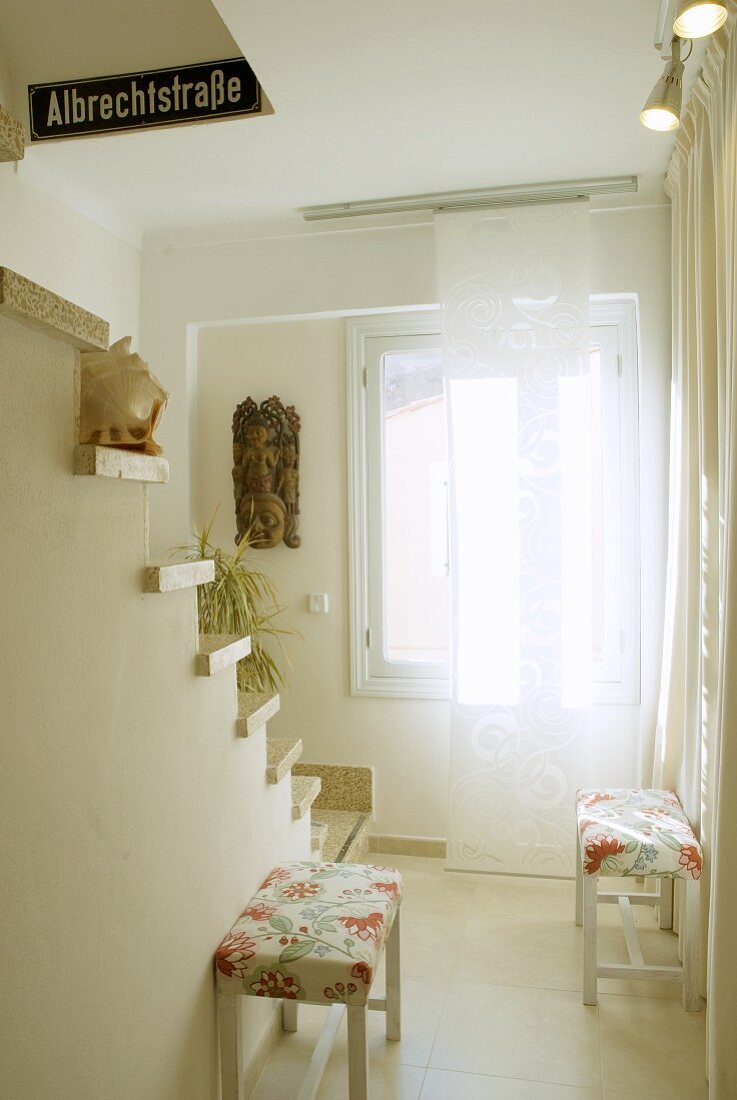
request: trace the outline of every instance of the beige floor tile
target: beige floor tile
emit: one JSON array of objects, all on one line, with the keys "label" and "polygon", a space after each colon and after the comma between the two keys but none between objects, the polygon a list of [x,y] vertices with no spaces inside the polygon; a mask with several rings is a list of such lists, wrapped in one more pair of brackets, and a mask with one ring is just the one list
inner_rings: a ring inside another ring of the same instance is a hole
[{"label": "beige floor tile", "polygon": [[520,916],[507,916],[502,920],[498,916],[482,931],[478,923],[468,929],[462,944],[453,980],[464,984],[474,982],[576,991],[581,988],[582,954],[582,932],[572,921],[564,923],[537,910]]},{"label": "beige floor tile", "polygon": [[619,1090],[606,1090],[604,1093],[604,1100],[658,1100],[649,1093],[647,1094],[641,1092],[635,1093],[627,1092],[623,1092]]},{"label": "beige floor tile", "polygon": [[[678,938],[673,932],[659,929],[657,916],[653,907],[633,907],[639,942],[646,962],[651,964],[674,966],[680,965],[678,955]],[[618,906],[599,906],[599,962],[604,963],[625,963],[629,961],[620,919]],[[599,992],[604,994],[643,997],[681,1001],[681,984],[649,981],[624,981],[609,979],[600,979]]]},{"label": "beige floor tile", "polygon": [[403,913],[401,956],[402,977],[435,983],[449,983],[456,969],[465,929],[464,918],[449,916],[418,915],[413,921],[410,913]]},{"label": "beige floor tile", "polygon": [[[369,1100],[418,1100],[426,1069],[406,1065],[371,1061],[369,1067]],[[348,1100],[348,1067],[347,1058],[336,1053],[330,1059],[318,1092],[316,1100]]]},{"label": "beige floor tile", "polygon": [[[298,1030],[294,1032],[280,1032],[276,1050],[284,1050],[293,1055],[300,1055],[310,1058],[323,1026],[330,1010],[330,1006],[307,1005],[299,1004],[298,1009]],[[339,1035],[336,1039],[336,1046],[339,1041],[339,1037],[345,1032],[345,1020],[341,1020]]]},{"label": "beige floor tile", "polygon": [[[445,998],[445,987],[406,979],[402,982],[402,1038],[398,1041],[386,1040],[384,1012],[368,1011],[367,1029],[370,1059],[421,1067],[427,1066],[440,1019]],[[321,1006],[299,1005],[299,1030],[294,1033],[281,1033],[278,1044],[288,1051],[311,1056],[329,1009]],[[334,1047],[336,1055],[347,1055],[347,1027],[344,1019],[337,1034]],[[384,993],[376,988],[371,995],[380,996]]]},{"label": "beige floor tile", "polygon": [[[603,1094],[604,1100],[661,1100],[661,1094],[656,1095],[652,1093],[640,1091],[634,1093],[608,1089]],[[686,1094],[680,1093],[674,1093],[675,1100],[684,1100]]]},{"label": "beige floor tile", "polygon": [[294,1100],[298,1092],[299,1086],[309,1066],[310,1057],[301,1053],[284,1050],[280,1043],[269,1059],[249,1100]]},{"label": "beige floor tile", "polygon": [[687,1014],[678,1002],[651,998],[601,995],[599,999],[599,1019],[603,1077],[605,1089],[630,1093],[648,1100],[707,1100],[708,1088],[705,1079],[705,1012]]},{"label": "beige floor tile", "polygon": [[476,892],[476,908],[468,924],[473,929],[475,923],[483,924],[487,917],[497,912],[507,916],[523,917],[532,913],[545,913],[561,920],[574,920],[575,910],[575,891],[573,880],[534,879],[517,877],[485,876],[479,875]]},{"label": "beige floor tile", "polygon": [[455,987],[448,995],[430,1061],[431,1068],[457,1070],[472,1073],[594,1088],[601,1087],[601,1074],[596,1009],[583,1006],[577,993],[555,990],[473,985]]},{"label": "beige floor tile", "polygon": [[[399,1044],[385,1041],[383,1013],[369,1013],[368,1031],[373,1100],[601,1100],[705,1100],[708,1094],[703,1074],[705,1013],[685,1014],[680,1006],[680,986],[663,983],[599,981],[600,1007],[596,1010],[580,1005],[581,931],[573,924],[573,882],[447,873],[440,859],[374,854],[375,864],[400,867],[406,884],[403,911],[403,1039]],[[283,1035],[251,1100],[294,1100],[328,1009],[300,1005],[300,1031]],[[654,910],[640,906],[634,910],[646,961],[664,964],[677,964],[677,937],[658,929]],[[617,906],[599,906],[599,957],[614,962],[628,961]],[[317,1100],[347,1100],[346,1028],[343,1022]],[[381,966],[373,994],[379,996],[384,985]]]},{"label": "beige floor tile", "polygon": [[520,1080],[431,1069],[427,1073],[419,1100],[602,1100],[603,1094],[600,1089],[591,1089]]},{"label": "beige floor tile", "polygon": [[[303,1079],[309,1067],[312,1052],[305,1053],[302,1049],[297,1049],[281,1039],[270,1058],[249,1100],[295,1100]],[[371,1052],[369,1066],[369,1100],[418,1100],[426,1068],[377,1060]],[[324,1072],[316,1100],[348,1100],[348,1067],[347,1056],[337,1043]]]},{"label": "beige floor tile", "polygon": [[[489,916],[485,926],[474,917],[469,921],[454,973],[454,981],[487,983],[580,991],[582,984],[583,933],[573,922],[534,909],[518,916],[500,912]],[[662,965],[678,965],[677,940],[673,933],[662,931],[652,922],[637,926],[646,962]],[[681,995],[679,983],[628,981],[602,979],[598,988],[601,993],[679,1000]],[[614,964],[629,962],[621,922],[600,924],[598,935],[599,960]]]}]

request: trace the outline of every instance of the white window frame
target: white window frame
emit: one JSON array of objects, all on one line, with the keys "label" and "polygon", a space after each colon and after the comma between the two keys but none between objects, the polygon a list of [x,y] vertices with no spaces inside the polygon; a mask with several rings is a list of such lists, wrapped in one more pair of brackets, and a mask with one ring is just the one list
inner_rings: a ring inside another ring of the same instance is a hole
[{"label": "white window frame", "polygon": [[[382,475],[383,436],[379,417],[370,417],[370,407],[380,408],[380,377],[372,377],[371,363],[376,363],[375,349],[381,344],[381,353],[401,349],[409,337],[430,338],[442,346],[441,317],[438,309],[415,312],[384,313],[352,319],[347,322],[349,495],[350,682],[353,695],[433,699],[450,698],[449,672],[446,663],[388,662],[383,655],[384,624]],[[604,492],[605,532],[605,577],[611,577],[620,597],[605,602],[605,658],[593,686],[593,704],[637,704],[640,699],[640,604],[638,358],[637,302],[635,297],[595,295],[589,300],[593,344],[598,327],[603,369],[602,386],[608,393],[608,408],[615,399],[619,406],[618,461],[611,463],[605,475]],[[622,508],[622,486],[631,486],[630,507]],[[607,504],[613,498],[621,503],[616,510]]]},{"label": "white window frame", "polygon": [[[609,387],[609,409],[615,399],[619,404],[618,457],[605,471],[604,490],[604,511],[605,579],[619,588],[619,599],[605,601],[605,660],[595,676],[592,694],[592,703],[634,705],[640,702],[641,603],[640,596],[640,564],[639,369],[637,300],[635,295],[593,295],[590,300],[590,324],[594,343],[597,329],[604,354],[602,387]],[[630,492],[628,507],[624,507],[624,491]],[[620,503],[617,509],[607,503],[607,497]],[[611,355],[617,356],[613,365]]]},{"label": "white window frame", "polygon": [[382,466],[383,440],[381,418],[368,416],[371,402],[380,409],[380,373],[369,368],[377,362],[374,348],[380,343],[382,356],[394,348],[399,351],[409,338],[429,341],[427,345],[443,348],[439,309],[434,311],[376,315],[348,321],[349,487],[351,657],[351,690],[353,695],[364,695],[446,699],[450,696],[449,670],[446,663],[388,661],[384,656],[383,517]]}]

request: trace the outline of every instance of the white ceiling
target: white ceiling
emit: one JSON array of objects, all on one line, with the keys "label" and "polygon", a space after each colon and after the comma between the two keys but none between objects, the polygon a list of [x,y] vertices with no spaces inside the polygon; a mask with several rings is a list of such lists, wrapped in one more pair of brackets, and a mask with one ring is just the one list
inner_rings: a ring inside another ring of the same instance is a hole
[{"label": "white ceiling", "polygon": [[659,0],[505,0],[214,0],[128,0],[116,5],[93,0],[13,0],[0,11],[0,56],[11,74],[12,108],[24,119],[27,84],[159,67],[244,54],[256,71],[275,114],[203,125],[32,145],[20,169],[26,178],[137,243],[147,247],[282,232],[317,232],[320,228],[304,226],[296,210],[302,206],[400,195],[622,174],[640,176],[640,194],[605,202],[664,202],[661,185],[674,137],[644,130],[637,116],[663,65],[652,44]]}]

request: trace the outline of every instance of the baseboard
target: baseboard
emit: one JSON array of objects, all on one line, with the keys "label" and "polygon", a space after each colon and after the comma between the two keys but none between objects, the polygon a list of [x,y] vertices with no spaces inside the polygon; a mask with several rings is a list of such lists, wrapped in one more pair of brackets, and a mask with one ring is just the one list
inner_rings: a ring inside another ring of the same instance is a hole
[{"label": "baseboard", "polygon": [[447,841],[443,838],[435,838],[374,834],[369,837],[369,852],[380,852],[392,855],[410,855],[437,858],[445,858],[447,854]]}]

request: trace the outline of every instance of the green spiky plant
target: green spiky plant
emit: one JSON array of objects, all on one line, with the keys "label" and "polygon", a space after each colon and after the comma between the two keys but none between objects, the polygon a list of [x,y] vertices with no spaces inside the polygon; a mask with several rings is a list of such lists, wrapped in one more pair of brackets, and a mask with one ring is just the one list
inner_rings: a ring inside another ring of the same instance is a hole
[{"label": "green spiky plant", "polygon": [[285,610],[279,603],[276,590],[270,578],[246,560],[252,545],[251,531],[246,531],[233,554],[211,543],[211,533],[218,508],[203,529],[195,528],[193,541],[172,551],[190,561],[211,559],[215,566],[215,580],[198,587],[198,612],[200,633],[249,635],[251,639],[251,653],[237,663],[238,688],[242,691],[259,692],[276,691],[285,681],[285,670],[290,664],[283,638],[300,636],[296,630],[278,621]]}]

